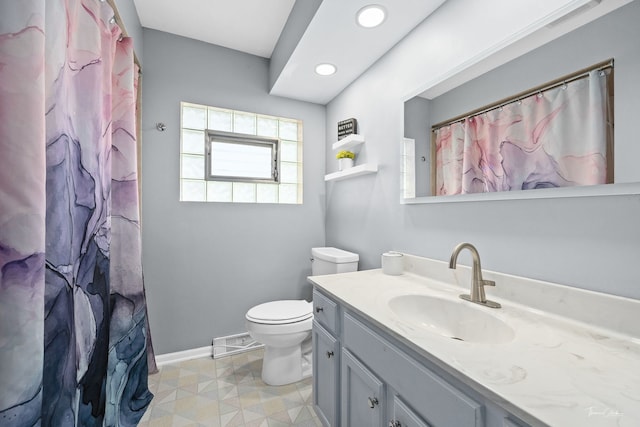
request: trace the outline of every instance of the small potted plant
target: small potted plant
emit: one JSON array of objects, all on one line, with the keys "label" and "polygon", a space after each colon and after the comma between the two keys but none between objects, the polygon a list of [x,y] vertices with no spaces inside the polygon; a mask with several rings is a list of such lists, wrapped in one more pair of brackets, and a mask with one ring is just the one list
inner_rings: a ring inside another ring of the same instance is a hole
[{"label": "small potted plant", "polygon": [[339,164],[338,166],[340,171],[350,168],[353,166],[355,155],[353,152],[347,150],[343,150],[338,152],[336,156],[338,160]]}]

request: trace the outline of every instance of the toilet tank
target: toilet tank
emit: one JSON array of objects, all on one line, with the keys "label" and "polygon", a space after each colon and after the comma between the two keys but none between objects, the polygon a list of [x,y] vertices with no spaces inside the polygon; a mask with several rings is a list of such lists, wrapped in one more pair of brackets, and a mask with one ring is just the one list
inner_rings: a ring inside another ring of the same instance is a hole
[{"label": "toilet tank", "polygon": [[312,275],[323,275],[357,271],[359,258],[359,255],[354,253],[332,247],[320,247],[318,248],[312,248]]}]

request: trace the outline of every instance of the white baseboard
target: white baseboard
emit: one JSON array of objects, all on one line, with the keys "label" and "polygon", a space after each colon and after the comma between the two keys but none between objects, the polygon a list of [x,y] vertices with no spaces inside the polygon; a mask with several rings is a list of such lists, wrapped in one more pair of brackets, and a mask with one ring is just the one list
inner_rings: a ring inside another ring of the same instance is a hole
[{"label": "white baseboard", "polygon": [[192,349],[171,353],[164,354],[155,356],[157,366],[159,367],[167,364],[179,362],[189,360],[207,357],[211,357],[211,345],[203,347]]}]

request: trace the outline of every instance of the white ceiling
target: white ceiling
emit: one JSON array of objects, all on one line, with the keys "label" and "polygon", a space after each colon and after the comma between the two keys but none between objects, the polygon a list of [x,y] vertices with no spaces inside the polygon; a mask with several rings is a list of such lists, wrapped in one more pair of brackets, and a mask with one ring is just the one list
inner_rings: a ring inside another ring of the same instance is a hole
[{"label": "white ceiling", "polygon": [[142,26],[206,42],[263,57],[270,58],[282,30],[296,0],[134,0]]},{"label": "white ceiling", "polygon": [[[329,102],[442,4],[446,0],[324,0],[309,25],[271,90],[271,94],[324,104]],[[363,7],[372,3],[382,5],[387,11],[387,19],[377,28],[362,28],[356,22],[356,14]],[[315,74],[315,66],[321,62],[329,62],[337,66],[337,73],[328,77]]]},{"label": "white ceiling", "polygon": [[[293,51],[272,81],[270,94],[322,104],[327,104],[447,0],[313,0],[321,2],[315,14],[300,36],[300,40],[288,40],[286,45],[292,46]],[[291,0],[134,0],[142,26],[187,37],[270,59],[296,0]],[[517,29],[487,28],[485,33],[501,31],[503,40],[497,46],[490,45],[482,52],[476,52],[465,62],[439,71],[443,75],[425,85],[424,97],[432,97],[499,65],[505,56],[515,57],[585,22],[610,11],[632,0],[541,0],[527,2],[528,7],[535,13],[537,6],[555,9],[543,18]],[[355,16],[357,11],[364,6],[373,3],[383,5],[389,14],[381,27],[370,29],[357,26]],[[484,4],[474,0],[449,0],[443,9],[463,9],[454,19],[464,35],[464,20],[475,20],[488,10],[477,13],[471,12]],[[545,27],[552,17],[568,17],[585,8],[590,10],[571,21],[550,29]],[[337,66],[338,72],[331,76],[319,76],[314,71],[316,64],[327,61]],[[490,13],[503,13],[507,8],[493,5]],[[480,40],[486,34],[467,34]],[[522,14],[520,7],[510,13]],[[316,3],[301,3],[306,7]],[[507,23],[515,20],[503,17]]]},{"label": "white ceiling", "polygon": [[[273,86],[271,94],[323,104],[331,100],[440,5],[446,0],[323,0],[316,13]],[[134,0],[142,26],[195,39],[267,58],[271,55],[296,0]],[[371,3],[380,4],[387,8],[388,16],[383,25],[372,29],[362,28],[356,24],[355,14],[360,8]],[[329,77],[322,77],[315,74],[315,66],[321,62],[330,62],[337,66],[339,72]]]}]

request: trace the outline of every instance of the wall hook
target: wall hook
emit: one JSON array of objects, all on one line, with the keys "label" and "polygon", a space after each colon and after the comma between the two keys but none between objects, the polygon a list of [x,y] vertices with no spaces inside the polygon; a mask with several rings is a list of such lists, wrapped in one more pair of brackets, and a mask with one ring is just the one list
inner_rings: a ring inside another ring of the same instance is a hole
[{"label": "wall hook", "polygon": [[156,124],[156,129],[159,131],[164,132],[166,129],[166,125],[164,123],[160,122],[159,122],[157,123]]}]

